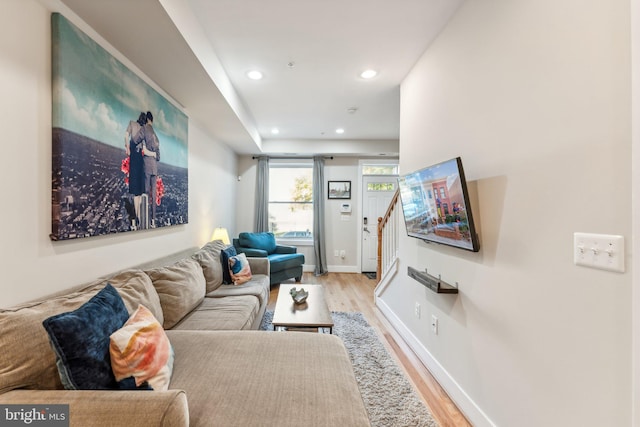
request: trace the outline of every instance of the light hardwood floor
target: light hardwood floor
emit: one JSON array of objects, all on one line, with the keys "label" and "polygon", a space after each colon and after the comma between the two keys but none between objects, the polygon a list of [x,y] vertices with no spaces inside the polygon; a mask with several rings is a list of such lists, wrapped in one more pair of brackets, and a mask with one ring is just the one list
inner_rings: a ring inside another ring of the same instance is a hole
[{"label": "light hardwood floor", "polygon": [[[353,311],[362,312],[369,323],[375,330],[382,342],[404,372],[418,394],[423,400],[440,426],[445,427],[470,426],[469,423],[437,382],[412,351],[405,343],[374,304],[374,289],[377,281],[367,278],[364,274],[346,273],[330,273],[323,276],[317,277],[310,273],[304,273],[301,284],[323,284],[325,291],[325,296],[330,311]],[[278,293],[279,285],[274,285],[271,290],[269,308],[273,310]],[[296,284],[292,279],[282,283],[289,284]]]}]

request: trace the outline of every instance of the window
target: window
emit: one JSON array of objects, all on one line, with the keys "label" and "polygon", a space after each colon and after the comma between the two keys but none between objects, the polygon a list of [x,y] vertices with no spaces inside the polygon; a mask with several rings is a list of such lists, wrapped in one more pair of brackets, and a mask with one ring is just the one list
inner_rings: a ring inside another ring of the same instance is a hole
[{"label": "window", "polygon": [[277,238],[290,239],[311,239],[313,227],[313,206],[312,163],[299,164],[283,163],[275,163],[271,162],[269,173],[269,229]]},{"label": "window", "polygon": [[388,183],[368,183],[367,186],[367,191],[394,191],[395,189],[395,183],[391,182],[386,182]]},{"label": "window", "polygon": [[398,164],[364,164],[362,170],[363,175],[398,175]]}]

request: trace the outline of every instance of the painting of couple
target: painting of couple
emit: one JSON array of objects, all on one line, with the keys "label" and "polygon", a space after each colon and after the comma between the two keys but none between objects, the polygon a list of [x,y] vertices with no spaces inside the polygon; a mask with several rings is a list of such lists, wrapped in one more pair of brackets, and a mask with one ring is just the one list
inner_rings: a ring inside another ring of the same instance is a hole
[{"label": "painting of couple", "polygon": [[158,174],[157,164],[160,160],[160,146],[158,138],[153,128],[153,114],[148,111],[141,113],[136,121],[130,121],[125,133],[125,150],[128,160],[128,179],[129,193],[133,199],[126,198],[126,208],[132,223],[132,229],[139,228],[143,229],[156,227],[156,206],[161,204],[161,197],[158,193],[158,182],[162,182]]},{"label": "painting of couple", "polygon": [[50,236],[51,240],[65,240],[178,225],[188,223],[188,118],[176,104],[161,93],[60,14],[54,12],[52,19],[52,228]]}]

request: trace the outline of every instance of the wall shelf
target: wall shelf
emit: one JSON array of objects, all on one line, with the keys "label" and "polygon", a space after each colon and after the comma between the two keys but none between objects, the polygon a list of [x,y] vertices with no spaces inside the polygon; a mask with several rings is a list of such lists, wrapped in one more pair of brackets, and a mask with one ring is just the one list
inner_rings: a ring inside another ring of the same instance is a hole
[{"label": "wall shelf", "polygon": [[410,266],[408,268],[408,276],[421,283],[434,292],[438,293],[449,294],[458,294],[458,288],[448,284],[440,280],[440,278],[433,276],[429,274],[425,271],[420,271]]}]

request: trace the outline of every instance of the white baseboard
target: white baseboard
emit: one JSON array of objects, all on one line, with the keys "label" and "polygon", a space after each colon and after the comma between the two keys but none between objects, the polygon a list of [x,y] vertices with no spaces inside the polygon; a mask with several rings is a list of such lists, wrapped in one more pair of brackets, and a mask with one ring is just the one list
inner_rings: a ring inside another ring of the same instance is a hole
[{"label": "white baseboard", "polygon": [[431,373],[471,424],[477,427],[495,427],[495,425],[482,410],[468,395],[455,380],[433,356],[427,349],[396,315],[384,301],[376,297],[376,305],[384,315],[389,322],[414,352]]},{"label": "white baseboard", "polygon": [[[360,272],[357,266],[330,265],[328,265],[327,268],[329,272],[336,273],[358,273]],[[311,265],[303,264],[303,272],[315,272],[315,265]]]},{"label": "white baseboard", "polygon": [[357,266],[334,265],[328,265],[327,267],[329,272],[338,273],[358,273],[360,272]]},{"label": "white baseboard", "polygon": [[379,297],[384,291],[391,282],[391,281],[398,271],[399,260],[396,257],[395,260],[392,262],[387,271],[380,280],[378,284],[374,290],[374,296]]}]

